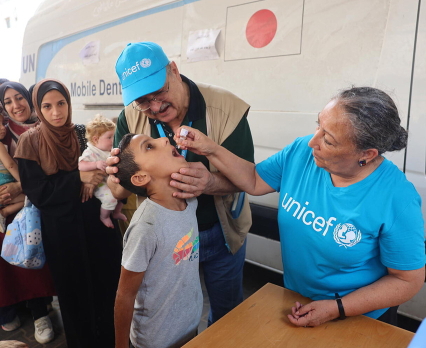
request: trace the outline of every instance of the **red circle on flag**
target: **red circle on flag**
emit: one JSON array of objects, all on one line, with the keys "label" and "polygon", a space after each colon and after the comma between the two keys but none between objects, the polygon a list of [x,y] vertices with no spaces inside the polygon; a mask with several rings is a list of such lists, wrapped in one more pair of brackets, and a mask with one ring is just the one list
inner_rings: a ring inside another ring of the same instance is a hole
[{"label": "red circle on flag", "polygon": [[273,12],[269,10],[264,9],[258,11],[252,15],[247,24],[246,31],[246,36],[248,43],[252,46],[256,48],[260,48],[264,47],[270,43],[274,37],[276,33],[277,29],[277,21],[276,17]]}]

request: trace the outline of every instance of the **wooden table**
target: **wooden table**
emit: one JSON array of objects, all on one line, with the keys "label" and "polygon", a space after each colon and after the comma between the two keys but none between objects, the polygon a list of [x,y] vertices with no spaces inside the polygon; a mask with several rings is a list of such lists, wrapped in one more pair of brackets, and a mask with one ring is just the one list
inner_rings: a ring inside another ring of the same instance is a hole
[{"label": "wooden table", "polygon": [[377,348],[407,347],[413,337],[414,333],[378,321],[364,316],[350,317],[342,321],[338,320],[329,322],[314,328],[296,327],[289,322],[287,314],[291,313],[291,308],[296,301],[306,304],[312,301],[297,293],[272,284],[268,283],[233,310],[184,346],[186,348],[227,348],[237,348],[241,347],[248,348],[287,347],[295,348],[299,347],[308,348],[368,347]]}]

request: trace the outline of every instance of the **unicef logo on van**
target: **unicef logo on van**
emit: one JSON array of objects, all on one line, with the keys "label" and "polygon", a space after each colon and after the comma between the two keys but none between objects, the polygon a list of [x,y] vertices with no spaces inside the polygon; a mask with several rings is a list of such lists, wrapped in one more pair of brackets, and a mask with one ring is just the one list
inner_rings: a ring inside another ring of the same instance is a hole
[{"label": "unicef logo on van", "polygon": [[361,240],[361,231],[357,229],[354,225],[347,223],[343,223],[345,224],[339,224],[335,227],[334,232],[334,239],[339,245],[340,246],[344,246],[345,248],[354,246],[355,245]]},{"label": "unicef logo on van", "polygon": [[141,65],[141,67],[146,68],[150,67],[151,65],[151,60],[149,58],[146,58],[142,59],[140,63]]}]

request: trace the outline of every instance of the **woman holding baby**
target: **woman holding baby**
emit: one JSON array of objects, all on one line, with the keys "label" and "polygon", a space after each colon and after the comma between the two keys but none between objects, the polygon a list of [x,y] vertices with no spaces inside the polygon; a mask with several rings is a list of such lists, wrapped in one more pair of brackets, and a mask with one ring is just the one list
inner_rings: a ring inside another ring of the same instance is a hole
[{"label": "woman holding baby", "polygon": [[80,195],[84,184],[98,185],[105,175],[100,170],[84,172],[78,170],[78,159],[81,154],[78,139],[71,119],[72,111],[69,90],[59,80],[47,79],[38,82],[33,91],[33,99],[34,107],[40,119],[40,125],[21,136],[15,156],[18,160],[19,171],[24,192],[41,213],[41,225],[44,248],[58,295],[68,347],[114,347],[113,307],[120,271],[121,249],[121,236],[117,229],[108,228],[99,220],[100,202],[94,198],[83,203]]}]

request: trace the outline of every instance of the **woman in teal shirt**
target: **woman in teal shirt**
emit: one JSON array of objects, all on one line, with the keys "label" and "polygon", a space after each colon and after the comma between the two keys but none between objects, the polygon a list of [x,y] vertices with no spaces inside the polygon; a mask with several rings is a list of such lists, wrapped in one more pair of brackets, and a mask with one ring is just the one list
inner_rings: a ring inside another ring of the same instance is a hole
[{"label": "woman in teal shirt", "polygon": [[[285,286],[315,300],[305,306],[297,302],[288,318],[294,324],[300,326],[316,326],[333,319],[362,314],[391,323],[396,324],[396,306],[410,299],[420,290],[425,278],[424,222],[421,212],[421,200],[414,187],[394,164],[382,156],[384,152],[402,150],[407,144],[407,132],[401,127],[397,108],[389,96],[378,89],[363,87],[343,91],[329,102],[318,116],[318,126],[314,135],[297,139],[281,151],[256,166],[239,158],[214,143],[198,131],[191,129],[186,141],[176,140],[184,148],[206,156],[215,167],[240,189],[252,195],[261,195],[276,191],[280,192],[278,219],[281,239]],[[215,177],[208,173],[207,182],[206,194]],[[188,182],[187,178],[175,173],[174,180]],[[174,183],[182,189],[190,193],[189,185]]]}]

